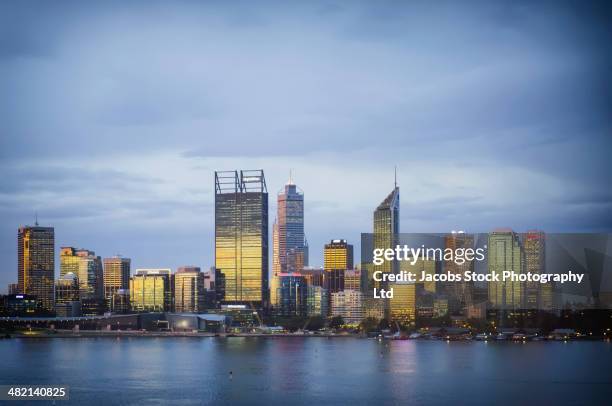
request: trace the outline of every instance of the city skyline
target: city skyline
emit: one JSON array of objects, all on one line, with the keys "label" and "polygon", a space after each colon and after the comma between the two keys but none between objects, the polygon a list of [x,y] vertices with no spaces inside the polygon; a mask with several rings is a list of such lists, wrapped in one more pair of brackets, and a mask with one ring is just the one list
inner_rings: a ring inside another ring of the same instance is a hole
[{"label": "city skyline", "polygon": [[[608,73],[611,26],[595,4],[575,9],[569,5],[488,3],[475,10],[453,5],[403,5],[392,8],[366,3],[314,2],[297,7],[246,5],[238,11],[222,4],[150,5],[145,12],[136,5],[108,2],[92,7],[58,2],[33,8],[22,2],[0,4],[0,26],[7,41],[0,45],[0,84],[6,95],[0,101],[0,293],[15,280],[15,228],[33,222],[37,212],[42,225],[54,225],[59,244],[90,247],[105,257],[120,254],[133,258],[133,268],[164,267],[197,264],[205,268],[213,263],[214,242],[213,213],[212,171],[242,167],[264,168],[272,195],[282,187],[290,170],[307,197],[304,210],[312,264],[322,264],[322,245],[338,237],[359,245],[359,234],[371,228],[371,211],[393,184],[393,166],[398,165],[403,232],[487,231],[506,224],[519,231],[535,228],[549,232],[610,231],[612,164],[607,156],[612,147],[608,120],[610,108]],[[270,199],[270,214],[276,211],[275,199]]]}]

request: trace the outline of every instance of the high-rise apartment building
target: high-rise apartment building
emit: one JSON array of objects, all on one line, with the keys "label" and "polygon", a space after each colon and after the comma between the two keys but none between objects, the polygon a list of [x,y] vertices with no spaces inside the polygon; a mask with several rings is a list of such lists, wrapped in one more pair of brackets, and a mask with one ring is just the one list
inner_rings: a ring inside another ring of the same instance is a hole
[{"label": "high-rise apartment building", "polygon": [[246,171],[227,171],[215,172],[215,269],[223,283],[217,283],[218,297],[222,304],[244,304],[262,307],[266,304],[268,291],[268,196],[263,170],[248,170]]},{"label": "high-rise apartment building", "polygon": [[191,266],[178,267],[174,277],[174,301],[175,311],[181,313],[202,313],[205,308],[205,302],[206,294],[204,276],[199,267]]},{"label": "high-rise apartment building", "polygon": [[115,311],[113,304],[114,304],[115,293],[120,290],[129,290],[130,268],[131,260],[118,255],[113,257],[103,259],[103,268],[104,266],[103,277],[104,293],[107,309],[111,311]]},{"label": "high-rise apartment building", "polygon": [[363,319],[365,314],[362,299],[362,292],[354,290],[345,290],[337,292],[331,294],[331,316],[341,316],[346,324],[359,324]]},{"label": "high-rise apartment building", "polygon": [[19,293],[35,296],[43,310],[49,312],[54,312],[54,227],[40,227],[36,222],[36,226],[23,226],[18,228],[18,287]]}]

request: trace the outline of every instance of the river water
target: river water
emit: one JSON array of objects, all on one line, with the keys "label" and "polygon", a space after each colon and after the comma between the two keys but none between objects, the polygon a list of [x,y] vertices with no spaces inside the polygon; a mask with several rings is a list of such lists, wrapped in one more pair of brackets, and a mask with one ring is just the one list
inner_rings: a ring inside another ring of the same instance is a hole
[{"label": "river water", "polygon": [[[527,404],[555,405],[612,404],[612,344],[608,342],[532,342],[524,343],[498,342],[386,341],[352,338],[194,338],[184,337],[162,338],[90,338],[12,339],[0,340],[0,385],[69,385],[70,399],[55,404],[96,405],[120,404],[129,405],[168,404],[177,405],[210,404],[301,405],[334,404],[366,405],[379,404],[434,404],[508,405]],[[31,404],[42,405],[50,401],[38,401]]]}]

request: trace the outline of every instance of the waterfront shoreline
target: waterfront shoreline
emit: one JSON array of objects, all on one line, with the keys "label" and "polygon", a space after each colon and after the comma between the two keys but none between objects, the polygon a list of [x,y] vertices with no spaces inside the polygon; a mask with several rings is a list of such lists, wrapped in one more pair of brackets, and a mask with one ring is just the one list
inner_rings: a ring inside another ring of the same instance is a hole
[{"label": "waterfront shoreline", "polygon": [[400,339],[389,337],[369,337],[359,334],[292,334],[288,333],[280,334],[244,333],[225,333],[221,334],[217,333],[195,332],[154,332],[132,331],[89,331],[85,330],[77,333],[70,331],[58,331],[53,333],[45,332],[17,332],[0,338],[8,340],[17,338],[32,339],[40,339],[67,338],[71,339],[86,338],[179,338],[183,337],[190,338],[264,338],[268,339],[283,338],[345,338],[366,339],[388,341],[423,341],[427,342],[431,341],[448,342],[485,342],[489,343],[498,342],[511,342],[515,343],[538,342],[597,342],[599,341],[610,342],[603,337],[587,337],[573,338],[562,340],[549,339],[537,340],[523,340],[507,339],[503,340],[491,339],[486,340],[470,339],[421,338],[407,339]]}]

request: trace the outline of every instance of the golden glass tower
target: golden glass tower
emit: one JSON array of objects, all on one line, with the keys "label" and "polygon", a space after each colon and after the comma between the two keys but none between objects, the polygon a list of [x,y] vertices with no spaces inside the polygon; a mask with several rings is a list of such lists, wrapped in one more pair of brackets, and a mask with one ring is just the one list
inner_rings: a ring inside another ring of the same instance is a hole
[{"label": "golden glass tower", "polygon": [[18,287],[19,293],[34,295],[40,303],[43,310],[50,312],[54,311],[54,227],[40,227],[36,222],[36,226],[23,226],[18,229]]},{"label": "golden glass tower", "polygon": [[139,312],[162,312],[171,310],[171,269],[137,269],[135,274],[130,280],[129,286],[130,292],[130,301],[132,310]]},{"label": "golden glass tower", "polygon": [[107,309],[113,311],[113,297],[117,292],[119,290],[125,290],[129,289],[130,269],[131,260],[118,255],[110,258],[104,258],[103,261],[104,270],[103,274],[104,296],[106,301]]},{"label": "golden glass tower", "polygon": [[95,255],[95,252],[87,249],[77,249],[73,247],[61,247],[60,254],[60,276],[64,276],[69,273],[73,273],[77,276],[80,290],[80,298],[83,300],[101,300],[103,297],[103,271],[101,258]]},{"label": "golden glass tower", "polygon": [[324,246],[324,284],[329,293],[339,292],[345,289],[344,284],[345,272],[353,268],[353,246],[345,240],[336,239],[332,241]]},{"label": "golden glass tower", "polygon": [[225,171],[215,172],[215,266],[223,282],[217,285],[218,296],[222,304],[249,304],[260,308],[267,304],[268,282],[268,195],[263,170],[246,170],[242,171]]}]

